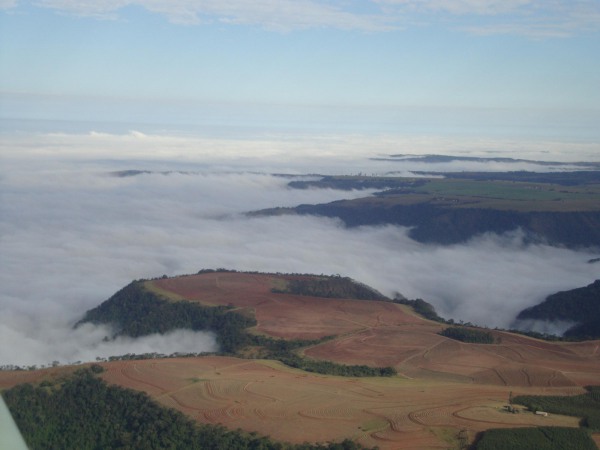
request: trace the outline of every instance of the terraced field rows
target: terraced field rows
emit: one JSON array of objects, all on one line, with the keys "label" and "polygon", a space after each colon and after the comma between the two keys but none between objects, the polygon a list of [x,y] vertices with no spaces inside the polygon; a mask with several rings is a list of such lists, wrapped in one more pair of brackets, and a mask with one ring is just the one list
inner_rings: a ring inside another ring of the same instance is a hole
[{"label": "terraced field rows", "polygon": [[509,414],[502,409],[511,391],[514,396],[524,392],[551,393],[581,392],[582,388],[493,386],[395,378],[348,378],[306,374],[273,362],[252,361],[220,357],[204,357],[167,360],[110,363],[104,376],[108,381],[153,393],[159,402],[181,410],[197,420],[267,434],[279,440],[301,442],[307,439],[306,430],[310,430],[311,439],[316,441],[341,440],[349,436],[366,445],[398,449],[431,448],[451,448],[450,438],[456,440],[460,430],[480,431],[493,427],[525,426],[529,424],[555,424],[577,426],[577,419],[554,416],[550,419],[524,413],[520,415]]}]

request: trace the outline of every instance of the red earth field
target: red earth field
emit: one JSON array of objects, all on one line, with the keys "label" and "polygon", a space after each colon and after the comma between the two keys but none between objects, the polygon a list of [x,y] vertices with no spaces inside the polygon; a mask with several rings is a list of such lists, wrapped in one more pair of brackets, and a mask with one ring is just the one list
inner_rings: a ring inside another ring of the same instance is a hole
[{"label": "red earth field", "polygon": [[210,305],[230,305],[253,312],[258,322],[255,331],[276,337],[312,339],[332,335],[338,338],[308,349],[303,353],[308,357],[348,364],[364,364],[377,367],[394,366],[404,377],[426,380],[448,380],[473,384],[532,387],[572,387],[596,384],[600,381],[600,340],[577,343],[553,343],[495,330],[490,331],[500,343],[491,345],[462,343],[436,334],[444,327],[440,324],[422,319],[405,306],[387,302],[310,297],[270,292],[286,276],[218,272],[199,275],[157,280],[148,283],[150,287],[162,293]]},{"label": "red earth field", "polygon": [[[273,287],[281,287],[286,276],[219,272],[146,282],[149,288],[175,299],[183,298],[209,305],[230,305],[242,312],[254,314],[258,323],[253,331],[276,337],[310,339],[333,335],[337,338],[305,350],[306,357],[348,364],[395,367],[399,374],[390,378],[350,378],[311,374],[271,361],[212,356],[208,357],[125,361],[103,363],[107,371],[102,376],[109,382],[144,391],[165,405],[175,408],[203,423],[222,424],[230,428],[253,431],[287,442],[321,442],[351,438],[366,446],[378,446],[383,449],[443,449],[460,448],[463,442],[472,441],[476,433],[490,428],[545,425],[578,426],[578,418],[553,415],[542,417],[524,411],[519,414],[508,413],[505,408],[510,394],[570,395],[584,392],[583,385],[600,384],[600,341],[577,343],[551,343],[505,332],[491,331],[500,342],[496,344],[466,344],[437,335],[443,325],[420,318],[407,307],[388,302],[308,297],[270,292]],[[0,372],[0,388],[57,375],[60,369],[32,372]]]}]

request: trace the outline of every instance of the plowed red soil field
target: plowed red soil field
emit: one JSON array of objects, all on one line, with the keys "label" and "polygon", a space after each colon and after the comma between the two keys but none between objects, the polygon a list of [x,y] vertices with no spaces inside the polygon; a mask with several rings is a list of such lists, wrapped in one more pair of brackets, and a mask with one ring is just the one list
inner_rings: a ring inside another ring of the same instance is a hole
[{"label": "plowed red soil field", "polygon": [[[510,395],[572,395],[584,392],[583,385],[600,383],[600,342],[552,343],[492,330],[499,344],[466,344],[437,335],[443,325],[422,319],[405,306],[386,302],[308,297],[270,292],[280,285],[283,276],[218,272],[148,282],[148,286],[175,299],[184,298],[210,305],[230,305],[254,314],[258,323],[254,331],[276,337],[312,339],[333,334],[337,338],[305,350],[306,357],[343,363],[395,367],[400,375],[388,378],[348,378],[311,374],[287,367],[278,362],[215,356],[102,363],[107,370],[102,376],[109,382],[146,392],[163,404],[178,409],[198,421],[251,431],[289,442],[321,442],[351,438],[366,446],[378,446],[383,449],[459,449],[462,436],[471,441],[477,432],[491,428],[540,425],[578,426],[578,418],[553,415],[542,417],[524,411],[519,414],[508,413],[505,408]],[[33,381],[57,374],[45,371],[20,373],[0,372],[0,388],[16,384],[16,380]]]},{"label": "plowed red soil field", "polygon": [[270,290],[290,276],[218,272],[152,281],[148,286],[163,293],[211,305],[229,305],[253,311],[258,323],[256,331],[277,337],[312,339],[334,334],[339,338],[305,350],[304,354],[308,357],[348,364],[364,364],[377,367],[394,366],[403,376],[428,380],[444,380],[486,385],[536,387],[558,387],[581,386],[600,383],[600,341],[577,343],[553,343],[504,332],[491,330],[499,344],[466,344],[438,335],[443,326],[437,323],[422,319],[405,306],[388,302],[324,298],[274,293]]},{"label": "plowed red soil field", "polygon": [[107,381],[146,392],[163,404],[177,409],[203,423],[221,424],[231,428],[258,432],[276,439],[290,442],[342,440],[349,437],[365,445],[391,449],[454,448],[459,431],[468,429],[471,435],[488,428],[545,425],[578,426],[578,419],[553,415],[544,418],[530,413],[510,414],[503,409],[510,393],[569,394],[584,391],[579,388],[520,388],[491,385],[415,380],[403,378],[348,378],[308,374],[271,361],[251,360],[223,357],[204,357],[160,360],[126,361],[105,364],[107,371],[103,376]]}]

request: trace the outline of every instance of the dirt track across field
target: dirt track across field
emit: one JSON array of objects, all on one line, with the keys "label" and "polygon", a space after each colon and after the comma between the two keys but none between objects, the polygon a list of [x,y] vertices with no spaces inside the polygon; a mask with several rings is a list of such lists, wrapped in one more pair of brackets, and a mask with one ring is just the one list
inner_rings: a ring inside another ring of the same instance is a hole
[{"label": "dirt track across field", "polygon": [[233,429],[239,428],[270,436],[278,440],[298,443],[306,441],[321,442],[351,438],[366,446],[395,449],[414,449],[455,448],[460,430],[467,430],[471,435],[489,428],[524,426],[578,426],[578,418],[552,415],[544,418],[527,412],[512,414],[505,410],[510,393],[568,394],[584,390],[569,388],[532,388],[521,390],[510,387],[388,378],[348,378],[308,374],[271,361],[251,360],[222,357],[193,358],[115,362],[106,365],[107,371],[103,376],[108,382],[146,392],[163,404],[178,409],[202,423],[221,424]]},{"label": "dirt track across field", "polygon": [[274,337],[311,339],[332,335],[338,338],[306,350],[304,354],[308,357],[348,364],[364,364],[376,367],[394,366],[404,377],[431,380],[456,381],[486,385],[536,387],[573,387],[600,383],[600,347],[598,341],[578,343],[554,343],[494,330],[490,331],[499,343],[490,345],[462,343],[436,334],[444,327],[437,323],[421,319],[405,306],[388,302],[310,297],[286,294],[277,294],[270,291],[284,276],[273,275],[218,272],[153,281],[149,285],[159,291],[211,305],[230,305],[253,312],[258,322],[256,330]]},{"label": "dirt track across field", "polygon": [[[600,342],[552,343],[492,330],[497,344],[465,344],[438,335],[443,325],[420,318],[408,307],[389,302],[309,297],[271,292],[272,288],[281,286],[283,275],[272,275],[217,272],[148,282],[148,287],[176,300],[183,298],[209,305],[229,305],[241,312],[255,315],[258,323],[253,332],[288,339],[311,339],[335,335],[334,339],[304,350],[305,357],[347,364],[364,364],[375,367],[394,366],[400,375],[392,377],[350,378],[313,374],[290,368],[278,362],[217,356],[112,362],[102,364],[107,370],[102,376],[108,382],[146,392],[163,404],[177,409],[198,421],[251,431],[287,442],[323,442],[350,438],[366,446],[378,446],[382,449],[456,449],[465,440],[472,441],[477,432],[492,428],[524,426],[578,426],[578,418],[553,415],[544,418],[525,411],[513,415],[505,409],[510,395],[574,395],[584,392],[583,385],[600,384]],[[0,372],[0,389],[22,382],[34,382],[59,376],[68,367],[28,372]]]},{"label": "dirt track across field", "polygon": [[[200,275],[153,281],[150,286],[164,293],[210,305],[229,305],[254,313],[258,323],[255,331],[276,337],[312,339],[333,334],[338,338],[303,351],[306,357],[348,364],[364,364],[377,367],[392,366],[398,370],[399,377],[350,379],[306,374],[275,363],[253,361],[232,363],[225,368],[219,368],[216,380],[204,375],[210,382],[204,390],[216,393],[216,386],[222,386],[220,392],[239,392],[235,395],[215,397],[202,393],[220,406],[213,412],[186,410],[199,420],[266,433],[275,438],[295,442],[353,438],[368,446],[377,445],[382,448],[456,448],[460,432],[472,439],[477,432],[490,428],[541,425],[577,426],[577,419],[553,416],[544,419],[528,413],[510,414],[504,410],[510,394],[574,395],[583,392],[582,386],[600,383],[600,354],[598,341],[578,343],[552,343],[499,331],[491,330],[498,343],[489,345],[461,343],[438,335],[443,325],[422,319],[405,306],[386,302],[309,297],[271,292],[285,276],[235,273],[209,273]],[[234,380],[244,388],[232,388],[224,379]],[[175,401],[184,412],[186,407]],[[171,398],[169,393],[160,398]],[[203,385],[188,388],[200,389]]]}]

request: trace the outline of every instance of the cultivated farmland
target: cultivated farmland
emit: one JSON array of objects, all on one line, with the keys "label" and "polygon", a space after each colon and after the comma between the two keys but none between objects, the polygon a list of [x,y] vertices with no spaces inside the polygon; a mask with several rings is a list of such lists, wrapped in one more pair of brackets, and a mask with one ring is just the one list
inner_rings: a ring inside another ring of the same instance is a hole
[{"label": "cultivated farmland", "polygon": [[[315,297],[278,292],[291,280],[301,280],[306,276],[209,271],[196,275],[160,279],[143,282],[146,288],[173,301],[187,300],[207,306],[229,306],[231,310],[257,319],[252,334],[284,339],[315,339],[332,336],[329,340],[297,350],[305,358],[351,365],[362,364],[374,367],[392,366],[399,374],[389,377],[342,377],[305,372],[272,360],[219,356],[114,361],[102,363],[106,370],[102,376],[106,381],[145,392],[165,406],[175,408],[201,423],[216,424],[269,436],[273,439],[295,443],[337,441],[349,438],[365,446],[378,446],[383,449],[411,449],[458,448],[473,440],[477,433],[488,429],[540,426],[578,427],[578,418],[551,414],[547,417],[536,415],[518,406],[519,414],[510,413],[506,408],[512,395],[576,395],[585,392],[583,387],[600,381],[600,341],[574,343],[548,342],[490,329],[495,340],[493,344],[470,344],[447,338],[438,334],[446,325],[420,318],[408,306],[386,301]],[[0,372],[0,389],[25,381],[34,382],[59,377],[71,368],[55,368],[34,372]]]}]

